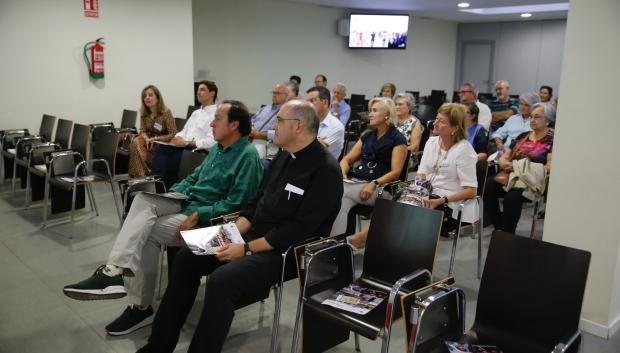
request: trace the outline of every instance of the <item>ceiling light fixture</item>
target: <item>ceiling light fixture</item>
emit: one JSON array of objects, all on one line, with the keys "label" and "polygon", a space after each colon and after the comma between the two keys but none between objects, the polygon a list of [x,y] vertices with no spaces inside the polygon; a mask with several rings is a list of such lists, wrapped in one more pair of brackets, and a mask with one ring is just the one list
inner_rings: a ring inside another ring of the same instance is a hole
[{"label": "ceiling light fixture", "polygon": [[457,6],[460,8],[466,8],[470,7],[470,3],[464,2],[460,2],[462,3],[458,3]]},{"label": "ceiling light fixture", "polygon": [[564,3],[553,3],[529,5],[482,8],[473,8],[459,9],[459,11],[483,15],[501,15],[531,13],[529,14],[545,12],[561,12],[568,11],[569,7],[569,2]]},{"label": "ceiling light fixture", "polygon": [[520,16],[523,18],[528,18],[532,16],[532,14],[530,13],[522,13]]}]

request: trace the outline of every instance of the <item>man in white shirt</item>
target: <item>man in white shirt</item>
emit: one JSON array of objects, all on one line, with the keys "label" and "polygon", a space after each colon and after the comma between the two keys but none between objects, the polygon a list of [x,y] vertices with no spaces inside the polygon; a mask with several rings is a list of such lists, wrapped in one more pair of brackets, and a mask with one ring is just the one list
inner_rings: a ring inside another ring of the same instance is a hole
[{"label": "man in white shirt", "polygon": [[188,147],[208,150],[216,143],[213,136],[213,132],[210,125],[213,120],[216,109],[215,101],[217,97],[218,88],[214,82],[210,81],[203,81],[199,83],[197,94],[197,98],[201,105],[200,109],[195,110],[189,118],[183,129],[169,142],[176,147]]},{"label": "man in white shirt", "polygon": [[327,88],[320,86],[315,86],[306,91],[307,95],[307,101],[312,103],[318,116],[320,122],[317,137],[318,141],[327,149],[334,158],[338,159],[342,151],[344,143],[344,126],[340,121],[340,120],[332,115],[329,110],[330,102],[330,93]]},{"label": "man in white shirt", "polygon": [[212,81],[201,81],[198,87],[197,98],[201,105],[200,109],[195,110],[189,118],[183,130],[177,133],[168,145],[157,144],[152,161],[152,174],[160,176],[167,188],[170,188],[176,181],[182,154],[184,148],[195,149],[195,148],[208,150],[216,144],[211,126],[211,122],[213,121],[216,109],[215,101],[217,97],[218,89],[217,85]]},{"label": "man in white shirt", "polygon": [[479,110],[478,123],[484,127],[488,133],[492,119],[492,114],[488,105],[483,103],[478,100],[478,90],[475,84],[467,82],[462,84],[460,89],[458,93],[460,101],[462,102],[466,100],[475,102]]}]

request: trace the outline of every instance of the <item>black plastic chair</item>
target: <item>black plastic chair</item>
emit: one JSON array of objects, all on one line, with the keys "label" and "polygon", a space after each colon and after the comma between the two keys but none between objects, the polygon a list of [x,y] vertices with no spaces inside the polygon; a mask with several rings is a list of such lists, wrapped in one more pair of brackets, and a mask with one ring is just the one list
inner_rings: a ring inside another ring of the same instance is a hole
[{"label": "black plastic chair", "polygon": [[136,125],[137,117],[137,111],[124,109],[122,115],[120,128],[123,129],[135,129]]},{"label": "black plastic chair", "polygon": [[86,125],[76,124],[73,125],[73,131],[71,140],[70,149],[80,153],[83,156],[88,159],[90,127]]},{"label": "black plastic chair", "polygon": [[58,145],[62,148],[69,148],[70,144],[73,127],[74,124],[73,121],[64,119],[59,119],[55,135],[54,143]]},{"label": "black plastic chair", "polygon": [[25,137],[30,136],[28,129],[11,129],[9,130],[4,130],[0,131],[1,143],[0,156],[2,160],[0,166],[2,170],[0,174],[1,182],[3,184],[7,176],[13,176],[13,164],[12,160],[15,154],[15,145],[21,138]]},{"label": "black plastic chair", "polygon": [[446,339],[476,344],[496,345],[502,351],[508,353],[577,352],[581,336],[579,329],[580,316],[591,256],[589,252],[497,231],[493,233],[479,289],[474,323],[471,329],[461,337],[450,337]]},{"label": "black plastic chair", "polygon": [[184,179],[189,175],[192,174],[195,169],[202,164],[207,155],[206,151],[198,150],[183,150],[176,180],[177,183]]},{"label": "black plastic chair", "polygon": [[180,117],[175,117],[175,121],[176,127],[179,132],[183,130],[184,127],[187,122],[187,119],[179,118]]},{"label": "black plastic chair", "polygon": [[39,130],[39,135],[43,137],[46,141],[52,141],[53,139],[53,131],[56,124],[57,119],[55,116],[47,115],[49,114],[44,114],[42,118],[41,124]]},{"label": "black plastic chair", "polygon": [[13,159],[12,191],[15,192],[16,190],[15,186],[16,180],[19,176],[21,183],[20,184],[21,188],[25,188],[26,184],[28,163],[28,156],[31,149],[35,146],[44,143],[45,139],[41,136],[29,136],[21,139],[17,142]]},{"label": "black plastic chair", "polygon": [[37,201],[43,199],[44,184],[47,171],[47,166],[45,162],[45,155],[51,152],[56,151],[61,149],[61,145],[54,143],[47,142],[35,145],[30,149],[28,157],[26,177],[26,192],[24,205],[27,209],[30,205],[31,201]]},{"label": "black plastic chair", "polygon": [[[315,247],[304,254],[303,266],[305,270],[294,331],[292,353],[297,350],[300,333],[300,326],[303,318],[303,352],[322,352],[348,340],[350,331],[373,340],[382,338],[382,352],[388,352],[393,321],[400,317],[400,296],[427,285],[432,281],[431,275],[443,216],[441,211],[413,206],[383,199],[378,199],[372,216],[366,244],[362,274],[358,279],[354,278],[352,251],[349,245],[342,241]],[[354,283],[360,286],[389,293],[389,297],[365,315],[360,315],[321,304],[322,302],[350,283]],[[358,341],[356,337],[356,348],[359,352]]]}]

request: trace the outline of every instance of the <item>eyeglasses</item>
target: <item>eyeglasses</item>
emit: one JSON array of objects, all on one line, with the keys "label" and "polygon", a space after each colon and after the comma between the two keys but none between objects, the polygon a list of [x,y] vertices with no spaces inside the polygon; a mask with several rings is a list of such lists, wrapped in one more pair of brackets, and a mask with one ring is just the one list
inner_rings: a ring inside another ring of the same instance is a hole
[{"label": "eyeglasses", "polygon": [[289,120],[299,121],[302,119],[294,118],[283,118],[279,116],[277,116],[276,119],[277,119],[277,123],[280,123],[284,121]]}]

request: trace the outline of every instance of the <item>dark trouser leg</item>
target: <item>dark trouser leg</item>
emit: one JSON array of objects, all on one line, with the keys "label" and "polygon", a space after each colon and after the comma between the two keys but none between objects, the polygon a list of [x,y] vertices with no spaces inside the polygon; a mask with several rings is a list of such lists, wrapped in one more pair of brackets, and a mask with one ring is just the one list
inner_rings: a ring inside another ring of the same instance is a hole
[{"label": "dark trouser leg", "polygon": [[502,229],[502,216],[500,211],[500,207],[498,198],[502,196],[505,192],[502,185],[498,183],[493,180],[494,175],[487,179],[486,186],[483,199],[484,199],[484,218],[494,225],[495,229]]},{"label": "dark trouser leg", "polygon": [[195,255],[187,248],[182,248],[175,257],[172,279],[167,288],[154,320],[152,332],[148,342],[149,349],[147,351],[166,353],[174,351],[179,337],[180,331],[193,305],[200,282],[200,278],[204,275],[209,274],[222,265],[214,256],[199,256]]},{"label": "dark trouser leg", "polygon": [[513,189],[505,193],[504,197],[502,222],[503,230],[510,233],[515,233],[516,227],[521,215],[524,198],[522,197],[523,189]]},{"label": "dark trouser leg", "polygon": [[[188,353],[215,353],[221,351],[232,322],[236,305],[241,297],[245,298],[256,293],[264,293],[265,289],[278,281],[281,268],[281,254],[274,252],[265,252],[241,258],[218,268],[210,275],[207,285],[203,310],[202,314],[192,339]],[[174,269],[178,269],[177,263]]]}]

